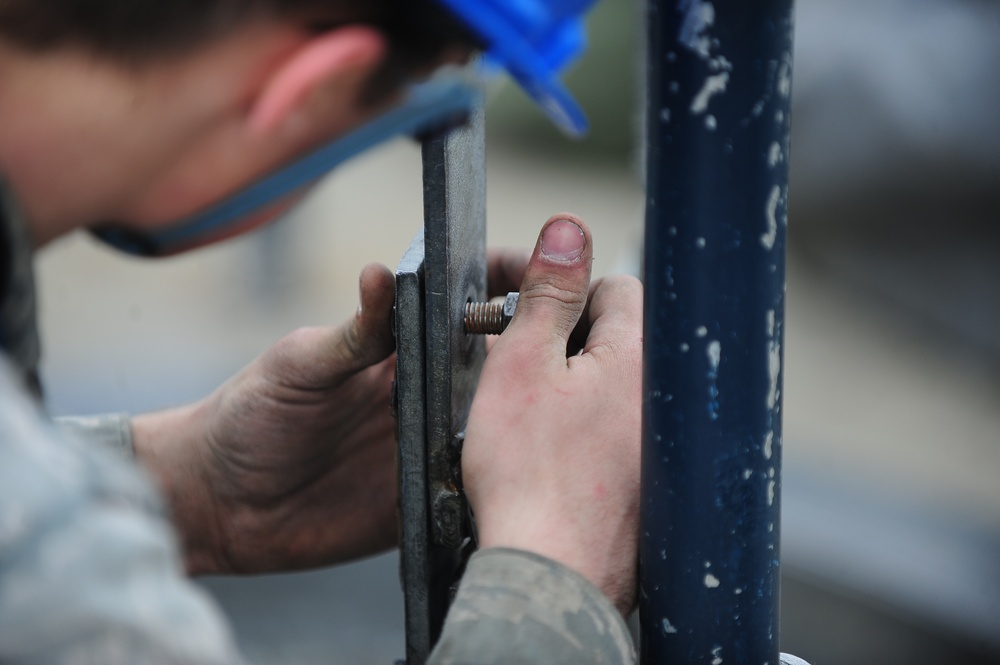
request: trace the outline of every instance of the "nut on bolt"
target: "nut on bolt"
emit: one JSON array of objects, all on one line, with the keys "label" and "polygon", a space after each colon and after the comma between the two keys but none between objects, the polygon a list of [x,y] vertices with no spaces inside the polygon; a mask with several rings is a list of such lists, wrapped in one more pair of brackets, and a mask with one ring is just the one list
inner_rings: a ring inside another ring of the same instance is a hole
[{"label": "nut on bolt", "polygon": [[503,303],[470,302],[466,304],[464,324],[466,334],[491,334],[498,335],[502,333],[510,322],[515,312],[519,296],[519,292],[509,292]]}]

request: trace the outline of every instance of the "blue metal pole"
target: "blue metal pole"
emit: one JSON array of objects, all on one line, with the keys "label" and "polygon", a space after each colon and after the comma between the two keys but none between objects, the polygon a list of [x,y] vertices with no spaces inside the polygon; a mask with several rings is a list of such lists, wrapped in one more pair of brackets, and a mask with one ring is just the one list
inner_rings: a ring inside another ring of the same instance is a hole
[{"label": "blue metal pole", "polygon": [[645,264],[644,424],[640,561],[641,662],[647,665],[748,663],[777,665],[781,462],[781,372],[784,311],[788,141],[792,38],[792,0],[648,0],[649,41],[647,201]]}]

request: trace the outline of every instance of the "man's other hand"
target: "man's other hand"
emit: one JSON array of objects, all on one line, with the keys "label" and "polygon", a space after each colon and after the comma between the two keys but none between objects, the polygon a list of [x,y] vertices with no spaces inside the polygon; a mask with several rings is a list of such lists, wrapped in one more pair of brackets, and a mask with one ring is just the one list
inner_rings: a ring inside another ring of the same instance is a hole
[{"label": "man's other hand", "polygon": [[299,569],[337,563],[386,550],[396,543],[397,486],[394,423],[389,410],[389,395],[394,366],[390,319],[394,295],[394,277],[384,266],[367,266],[360,277],[360,306],[354,318],[338,327],[303,328],[287,336],[206,399],[191,406],[133,419],[137,457],[157,476],[169,499],[175,522],[182,537],[190,573],[252,573]]}]

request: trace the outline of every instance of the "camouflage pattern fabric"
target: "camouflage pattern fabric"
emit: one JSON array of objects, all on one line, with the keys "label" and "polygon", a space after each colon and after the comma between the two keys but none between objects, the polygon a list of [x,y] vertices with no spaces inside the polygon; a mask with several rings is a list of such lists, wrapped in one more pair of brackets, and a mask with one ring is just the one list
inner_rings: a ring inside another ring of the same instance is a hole
[{"label": "camouflage pattern fabric", "polygon": [[134,467],[100,447],[71,438],[56,428],[20,389],[9,364],[0,359],[0,661],[6,665],[65,664],[133,665],[146,663],[223,665],[241,662],[226,623],[211,599],[184,576],[175,538],[150,482]]},{"label": "camouflage pattern fabric", "polygon": [[58,417],[54,419],[59,428],[73,435],[114,452],[124,459],[133,460],[135,455],[129,416],[125,413],[116,413],[91,416]]},{"label": "camouflage pattern fabric", "polygon": [[492,548],[478,552],[471,557],[456,598],[449,612],[441,638],[429,661],[437,665],[480,665],[534,663],[577,665],[623,665],[635,662],[634,645],[623,619],[603,593],[581,576],[554,561],[524,551],[502,548]]}]

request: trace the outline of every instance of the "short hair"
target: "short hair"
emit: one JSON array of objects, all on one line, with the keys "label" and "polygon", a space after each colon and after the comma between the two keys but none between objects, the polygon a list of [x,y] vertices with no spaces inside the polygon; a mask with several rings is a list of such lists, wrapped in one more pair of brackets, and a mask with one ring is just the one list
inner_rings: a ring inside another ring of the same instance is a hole
[{"label": "short hair", "polygon": [[96,54],[135,63],[166,57],[207,42],[251,19],[268,18],[293,20],[318,31],[349,23],[365,23],[379,28],[387,37],[391,53],[375,78],[372,98],[392,90],[415,71],[424,69],[438,61],[446,48],[455,45],[477,48],[477,41],[464,26],[435,0],[0,0],[0,37],[24,49],[38,52],[65,46],[81,47]]}]

